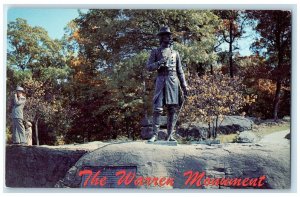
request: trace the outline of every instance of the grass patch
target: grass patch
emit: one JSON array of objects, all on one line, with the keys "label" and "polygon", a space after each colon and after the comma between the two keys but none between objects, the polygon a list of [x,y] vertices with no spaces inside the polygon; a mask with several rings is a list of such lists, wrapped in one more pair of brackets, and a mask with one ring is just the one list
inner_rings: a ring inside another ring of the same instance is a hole
[{"label": "grass patch", "polygon": [[269,134],[276,132],[282,131],[285,130],[290,129],[290,123],[285,123],[283,124],[271,126],[267,126],[259,127],[257,131],[254,131],[257,136],[261,138],[262,137]]},{"label": "grass patch", "polygon": [[[258,126],[258,128],[253,130],[253,131],[257,136],[259,138],[265,137],[264,136],[272,133],[281,131],[285,130],[290,129],[290,123],[284,123],[282,124],[270,126]],[[232,134],[227,134],[229,135],[219,134],[217,138],[218,139],[219,139],[221,143],[235,143],[238,136],[238,134],[236,133]]]},{"label": "grass patch", "polygon": [[218,135],[217,138],[218,139],[220,140],[220,143],[231,143],[235,142],[236,138],[237,138],[238,134],[234,133],[236,134],[230,134],[226,135],[222,134]]}]

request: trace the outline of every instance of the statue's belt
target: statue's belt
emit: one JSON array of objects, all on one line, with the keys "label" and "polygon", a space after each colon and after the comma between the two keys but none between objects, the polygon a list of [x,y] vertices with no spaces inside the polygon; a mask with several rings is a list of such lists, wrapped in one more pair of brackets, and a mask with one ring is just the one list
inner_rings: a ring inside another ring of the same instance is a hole
[{"label": "statue's belt", "polygon": [[162,70],[158,70],[157,74],[158,72],[158,76],[162,76],[173,75],[177,74],[176,69],[160,69]]}]

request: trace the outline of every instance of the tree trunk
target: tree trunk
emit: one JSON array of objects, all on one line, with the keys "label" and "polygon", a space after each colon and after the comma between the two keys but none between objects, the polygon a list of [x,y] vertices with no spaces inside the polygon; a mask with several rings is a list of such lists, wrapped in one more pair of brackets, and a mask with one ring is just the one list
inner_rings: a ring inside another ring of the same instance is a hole
[{"label": "tree trunk", "polygon": [[217,136],[218,128],[218,115],[216,118],[216,124],[214,132],[214,140]]},{"label": "tree trunk", "polygon": [[199,77],[205,74],[205,68],[203,64],[201,63],[197,63],[196,66],[196,71]]},{"label": "tree trunk", "polygon": [[229,35],[230,36],[229,39],[230,39],[229,42],[229,67],[230,77],[233,77],[234,76],[233,71],[233,59],[232,55],[233,56],[232,52],[233,38],[233,20],[230,20],[230,24]]},{"label": "tree trunk", "polygon": [[213,65],[211,63],[210,68],[210,72],[212,76],[214,73],[213,69]]},{"label": "tree trunk", "polygon": [[280,101],[281,89],[282,83],[280,79],[278,79],[276,83],[276,90],[274,99],[273,112],[273,117],[275,121],[278,120],[279,103]]},{"label": "tree trunk", "polygon": [[190,122],[186,130],[185,131],[186,140],[188,141],[189,139],[189,129],[192,123],[193,122]]},{"label": "tree trunk", "polygon": [[131,136],[133,141],[135,141],[134,129],[132,129],[131,132]]},{"label": "tree trunk", "polygon": [[36,142],[37,146],[39,146],[39,142],[38,131],[38,117],[35,122],[35,130],[36,138]]},{"label": "tree trunk", "polygon": [[208,128],[207,139],[210,139],[211,137],[211,126],[210,121],[208,124]]},{"label": "tree trunk", "polygon": [[128,121],[129,123],[129,117],[128,119],[127,114],[124,119],[125,123],[125,128],[127,136],[127,137],[129,140],[131,136],[130,135],[129,125]]},{"label": "tree trunk", "polygon": [[92,131],[88,130],[88,134],[87,139],[89,143],[91,140],[91,132]]},{"label": "tree trunk", "polygon": [[275,36],[276,38],[275,40],[276,46],[278,53],[277,52],[278,63],[277,68],[276,68],[278,72],[277,71],[276,85],[276,89],[274,97],[273,110],[273,117],[275,121],[278,120],[278,115],[280,98],[282,82],[282,72],[281,74],[283,63],[282,65],[283,59],[282,44],[281,40],[282,34],[280,18],[281,17],[277,16],[277,21],[276,25],[277,29]]}]

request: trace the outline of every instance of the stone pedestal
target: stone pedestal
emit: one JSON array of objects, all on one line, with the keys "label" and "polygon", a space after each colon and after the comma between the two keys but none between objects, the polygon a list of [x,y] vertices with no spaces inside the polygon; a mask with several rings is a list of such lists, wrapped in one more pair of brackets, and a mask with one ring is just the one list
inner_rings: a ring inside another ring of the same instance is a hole
[{"label": "stone pedestal", "polygon": [[191,144],[203,144],[207,145],[216,144],[220,144],[220,140],[212,139],[213,140],[210,139],[206,139],[208,140],[196,141],[192,141]]},{"label": "stone pedestal", "polygon": [[168,141],[158,140],[154,142],[147,142],[149,141],[145,142],[149,144],[162,145],[173,146],[177,146],[178,142],[177,144],[177,141]]}]

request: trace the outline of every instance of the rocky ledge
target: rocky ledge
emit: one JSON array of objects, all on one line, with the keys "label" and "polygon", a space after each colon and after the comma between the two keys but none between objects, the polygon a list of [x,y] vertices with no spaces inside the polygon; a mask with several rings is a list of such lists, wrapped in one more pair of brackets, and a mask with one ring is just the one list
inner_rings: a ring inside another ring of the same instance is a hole
[{"label": "rocky ledge", "polygon": [[[230,188],[215,186],[208,187],[202,186],[184,186],[187,177],[183,176],[184,172],[191,170],[195,172],[206,172],[205,177],[217,177],[256,178],[265,175],[266,178],[261,188],[284,189],[290,188],[290,141],[284,138],[289,131],[282,131],[271,135],[255,143],[234,143],[209,145],[198,144],[171,146],[150,144],[143,141],[112,143],[95,142],[79,145],[60,146],[54,147],[48,146],[36,147],[9,145],[6,148],[6,186],[11,187],[70,187],[72,188],[81,187],[82,181],[79,172],[88,167],[111,166],[132,166],[136,171],[136,175],[140,177],[174,177],[174,184],[165,188]],[[140,186],[137,188],[148,188],[148,186]],[[156,186],[155,189],[162,188]]]}]

